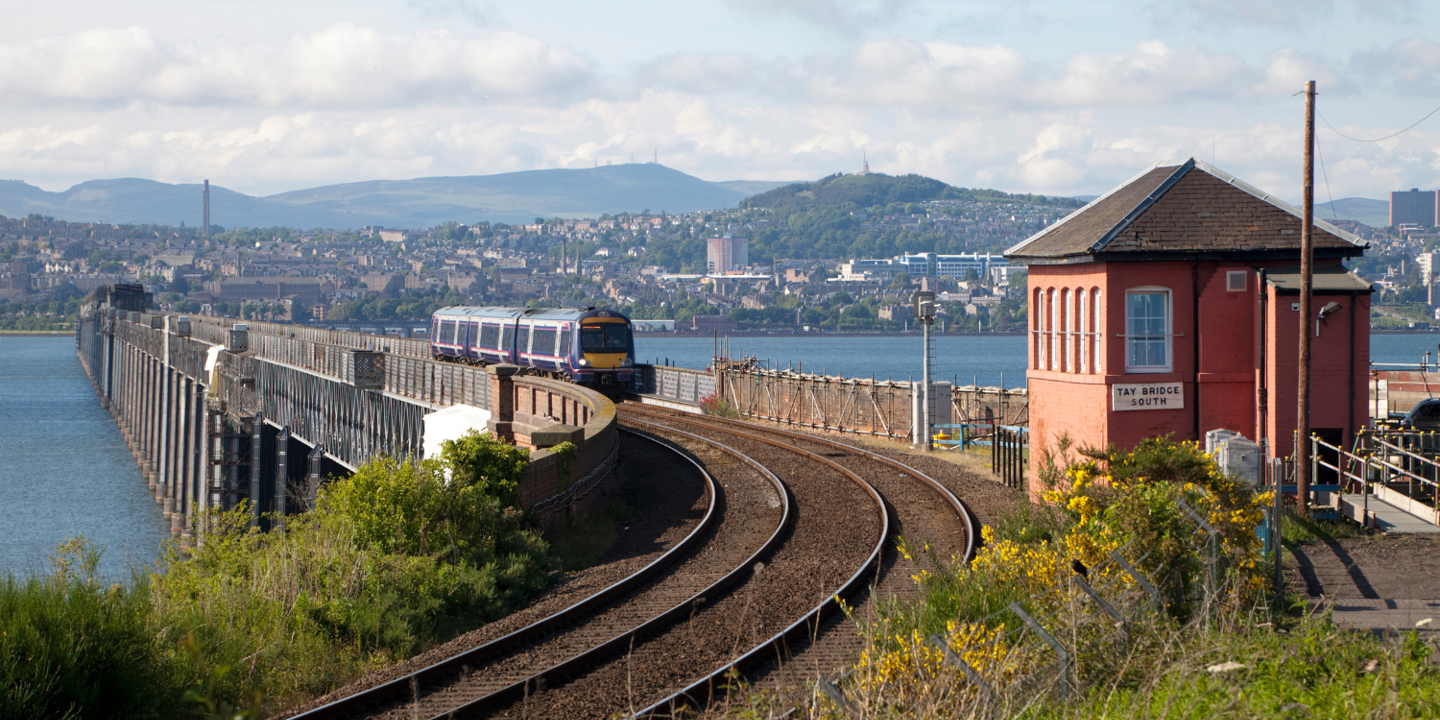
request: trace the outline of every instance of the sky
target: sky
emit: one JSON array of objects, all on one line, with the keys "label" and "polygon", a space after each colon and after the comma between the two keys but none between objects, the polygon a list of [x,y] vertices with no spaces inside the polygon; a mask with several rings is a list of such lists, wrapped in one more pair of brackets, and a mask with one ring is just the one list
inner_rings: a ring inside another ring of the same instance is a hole
[{"label": "sky", "polygon": [[344,182],[657,161],[707,180],[807,180],[860,169],[863,157],[877,173],[919,173],[961,186],[1061,195],[1101,194],[1159,162],[1199,158],[1285,199],[1300,198],[1305,80],[1318,81],[1316,202],[1354,196],[1386,199],[1391,190],[1440,187],[1440,113],[1387,140],[1440,107],[1440,7],[1426,0],[1136,0],[1132,1],[720,0],[597,2],[590,0],[188,0],[55,0],[9,7],[0,34],[0,176],[57,191],[94,178],[138,177],[173,183],[211,182],[255,196]]}]

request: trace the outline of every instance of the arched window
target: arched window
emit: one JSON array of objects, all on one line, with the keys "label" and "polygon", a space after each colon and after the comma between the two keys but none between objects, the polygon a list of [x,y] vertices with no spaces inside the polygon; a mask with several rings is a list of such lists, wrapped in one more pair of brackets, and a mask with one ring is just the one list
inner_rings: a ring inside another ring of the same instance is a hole
[{"label": "arched window", "polygon": [[1091,329],[1089,318],[1090,309],[1087,300],[1087,293],[1084,287],[1076,290],[1075,306],[1077,310],[1078,322],[1076,337],[1078,373],[1084,374],[1089,372],[1089,350],[1090,346],[1088,333]]}]

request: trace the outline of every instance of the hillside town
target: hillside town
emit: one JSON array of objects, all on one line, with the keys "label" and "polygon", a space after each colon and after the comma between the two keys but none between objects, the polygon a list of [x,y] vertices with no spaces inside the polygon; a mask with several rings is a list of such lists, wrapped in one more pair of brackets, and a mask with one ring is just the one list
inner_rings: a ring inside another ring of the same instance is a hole
[{"label": "hillside town", "polygon": [[1018,299],[1005,303],[1016,278],[999,251],[1064,214],[1058,209],[1034,205],[938,201],[862,211],[846,218],[865,243],[891,238],[897,248],[943,246],[969,250],[946,255],[901,252],[889,258],[776,257],[768,248],[783,247],[788,228],[764,209],[737,209],[679,215],[629,214],[577,220],[542,220],[524,225],[453,223],[417,231],[371,227],[358,231],[228,230],[185,227],[72,223],[39,216],[0,220],[0,305],[11,316],[65,315],[65,306],[95,288],[118,282],[143,282],[169,310],[328,325],[380,324],[420,320],[443,304],[558,306],[604,305],[621,309],[654,331],[705,332],[754,328],[884,330],[905,328],[904,302],[911,286],[936,290],[946,302],[946,321],[957,330],[1006,329],[1024,315]]},{"label": "hillside town", "polygon": [[[418,328],[434,309],[444,305],[609,306],[631,315],[640,329],[659,332],[812,331],[884,332],[908,330],[907,299],[912,289],[933,290],[943,301],[938,329],[944,332],[1020,331],[1025,325],[1023,268],[1010,266],[999,253],[1063,217],[1073,208],[1033,202],[935,200],[873,207],[815,218],[817,211],[787,216],[755,206],[678,215],[643,213],[580,219],[538,218],[531,224],[452,223],[420,230],[368,227],[358,231],[204,228],[67,222],[47,217],[0,218],[0,314],[12,328],[39,328],[63,319],[77,300],[95,288],[119,282],[142,282],[169,311],[346,327]],[[1371,242],[1374,249],[1355,268],[1380,290],[1376,322],[1413,327],[1434,318],[1435,228],[1412,224],[1378,230],[1356,222],[1336,221]],[[810,235],[836,236],[838,227],[855,254],[805,253]]]}]

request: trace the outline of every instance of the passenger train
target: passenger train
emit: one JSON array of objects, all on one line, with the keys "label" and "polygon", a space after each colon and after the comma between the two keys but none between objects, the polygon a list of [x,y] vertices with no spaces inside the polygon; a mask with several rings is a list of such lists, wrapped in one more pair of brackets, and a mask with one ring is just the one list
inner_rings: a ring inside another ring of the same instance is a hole
[{"label": "passenger train", "polygon": [[593,386],[627,385],[633,378],[634,346],[630,320],[621,313],[591,308],[575,309],[452,306],[439,309],[434,313],[430,330],[431,353],[437,359],[476,364],[509,363],[527,368],[530,372]]}]

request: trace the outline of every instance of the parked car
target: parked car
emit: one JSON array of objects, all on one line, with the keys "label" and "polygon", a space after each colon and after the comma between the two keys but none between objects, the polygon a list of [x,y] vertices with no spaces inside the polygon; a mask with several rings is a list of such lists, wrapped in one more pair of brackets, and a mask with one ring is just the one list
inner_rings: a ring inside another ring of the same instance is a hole
[{"label": "parked car", "polygon": [[1435,430],[1440,429],[1440,398],[1429,398],[1419,402],[1407,413],[1400,419],[1400,427],[1405,429],[1428,430]]}]

